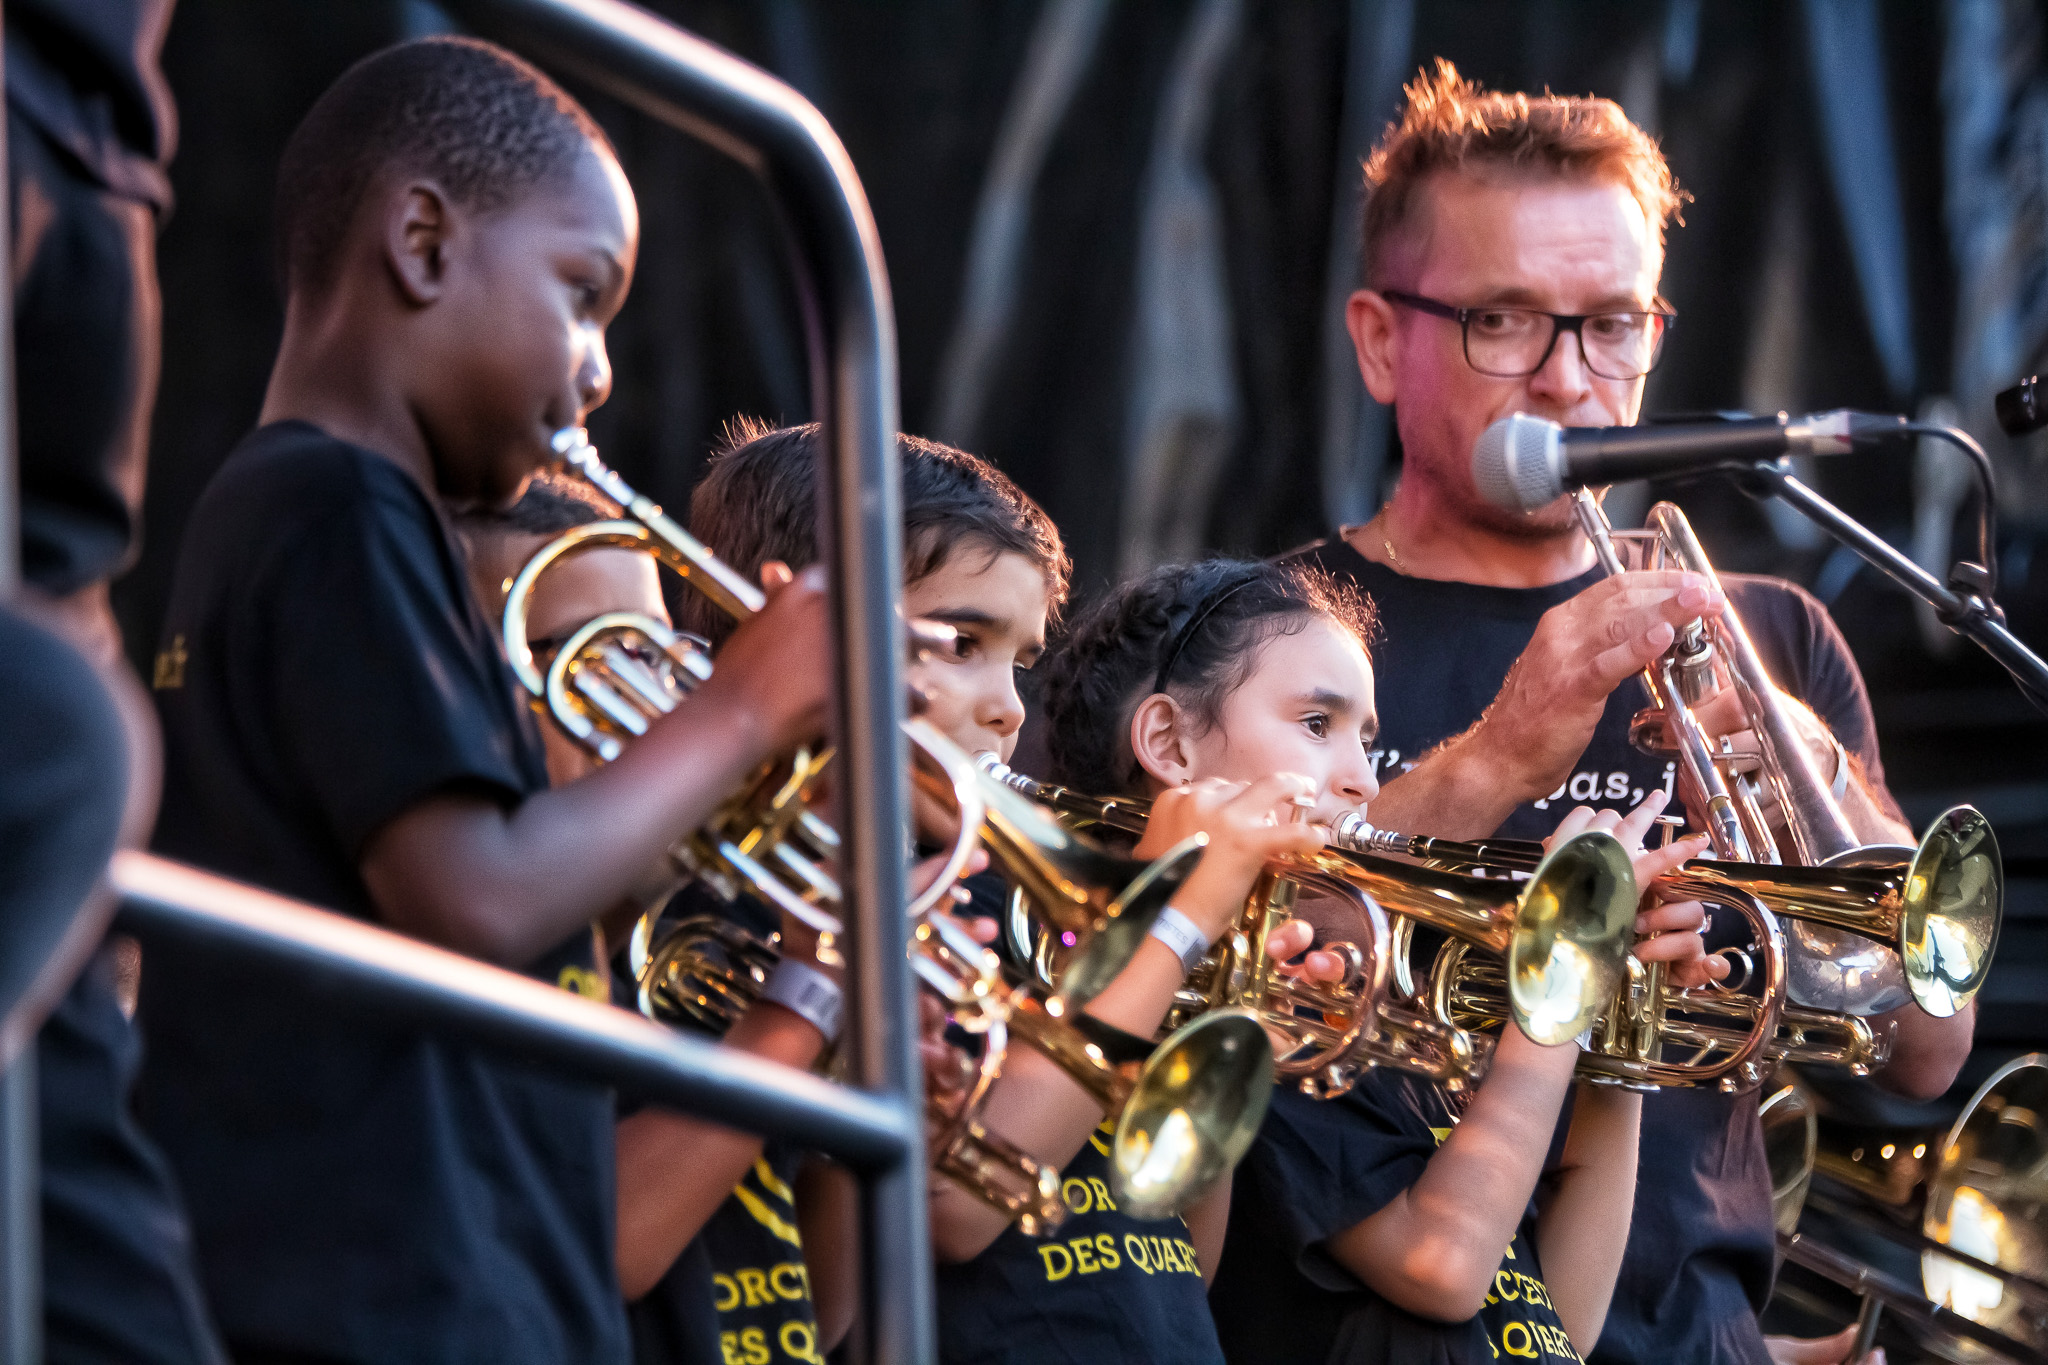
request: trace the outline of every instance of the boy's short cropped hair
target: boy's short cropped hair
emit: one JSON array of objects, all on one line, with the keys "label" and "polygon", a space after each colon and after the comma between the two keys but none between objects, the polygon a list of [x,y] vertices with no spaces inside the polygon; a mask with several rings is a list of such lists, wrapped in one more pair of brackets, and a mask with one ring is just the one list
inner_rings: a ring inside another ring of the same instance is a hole
[{"label": "boy's short cropped hair", "polygon": [[1415,222],[1420,187],[1436,172],[1492,170],[1611,181],[1625,186],[1637,200],[1661,245],[1666,224],[1678,218],[1684,197],[1658,144],[1613,101],[1601,98],[1491,91],[1462,76],[1451,62],[1438,58],[1433,72],[1423,72],[1404,89],[1405,105],[1399,120],[1389,123],[1364,165],[1365,200],[1361,228],[1362,275],[1368,288],[1397,287],[1406,282],[1393,277],[1395,248]]},{"label": "boy's short cropped hair", "polygon": [[356,63],[320,97],[292,135],[280,164],[274,217],[278,264],[286,291],[321,291],[333,282],[342,244],[366,194],[381,173],[400,172],[431,180],[462,206],[489,212],[544,181],[569,175],[586,146],[610,147],[603,132],[575,100],[536,68],[495,45],[465,37],[431,37],[387,48]]},{"label": "boy's short cropped hair", "polygon": [[[718,556],[747,578],[756,579],[763,564],[776,559],[798,569],[816,561],[818,427],[815,423],[781,428],[744,416],[729,423],[722,443],[690,499],[690,530]],[[1050,608],[1055,615],[1067,596],[1071,563],[1056,527],[1040,507],[989,461],[917,435],[898,435],[905,531],[905,582],[912,585],[936,570],[957,550],[1020,554],[1045,576]],[[730,632],[733,624],[695,594],[684,594],[677,624],[718,643]]]}]

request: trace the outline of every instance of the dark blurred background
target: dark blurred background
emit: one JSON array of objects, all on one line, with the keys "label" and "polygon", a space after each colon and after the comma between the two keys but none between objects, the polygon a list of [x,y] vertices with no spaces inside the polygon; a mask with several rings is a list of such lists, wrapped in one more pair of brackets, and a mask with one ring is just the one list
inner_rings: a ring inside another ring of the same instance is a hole
[{"label": "dark blurred background", "polygon": [[[1354,283],[1357,164],[1419,63],[1440,54],[1494,86],[1606,94],[1660,138],[1692,200],[1671,239],[1665,291],[1680,315],[1647,410],[1864,408],[1950,414],[1992,444],[2001,471],[2003,594],[2021,636],[2048,646],[2048,567],[2030,562],[2048,523],[2042,447],[1994,440],[1988,395],[2038,367],[2048,334],[2048,88],[2040,4],[1541,0],[1164,0],[1140,6],[1100,0],[902,0],[875,6],[797,0],[667,0],[652,7],[793,82],[841,133],[873,201],[895,293],[905,426],[990,456],[1044,504],[1070,539],[1084,596],[1127,569],[1208,550],[1272,553],[1370,515],[1400,469],[1386,414],[1364,398],[1338,317]],[[320,90],[359,55],[447,21],[421,0],[180,0],[165,57],[184,126],[173,176],[179,203],[161,242],[166,342],[142,560],[116,592],[134,658],[148,657],[187,509],[224,455],[254,419],[281,319],[269,242],[271,180],[285,137]],[[1868,675],[1894,789],[1917,822],[1962,798],[1983,806],[1999,829],[2014,880],[2005,938],[1979,1026],[1987,1060],[2040,1042],[2048,978],[2048,730],[1997,671],[1799,521],[1704,482],[1679,493],[1721,566],[1785,574],[1828,600]],[[729,416],[807,417],[796,324],[762,195],[737,166],[601,98],[591,98],[641,197],[645,237],[637,287],[612,332],[617,394],[593,422],[597,443],[630,480],[679,505]],[[1963,486],[1948,456],[1909,449],[1816,467],[1820,488],[1930,565],[1945,565]],[[1614,505],[1641,513],[1647,491],[1622,489]]]}]

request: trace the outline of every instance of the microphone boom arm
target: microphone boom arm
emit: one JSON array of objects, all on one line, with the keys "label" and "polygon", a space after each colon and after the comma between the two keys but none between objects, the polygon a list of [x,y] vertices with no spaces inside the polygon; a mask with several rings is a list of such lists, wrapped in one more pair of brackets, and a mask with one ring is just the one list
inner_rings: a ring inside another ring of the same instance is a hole
[{"label": "microphone boom arm", "polygon": [[1976,644],[2007,670],[2029,702],[2048,714],[2048,663],[2007,628],[2003,612],[1988,595],[1967,584],[1961,587],[1944,584],[1888,542],[1793,475],[1783,460],[1766,460],[1732,472],[1742,490],[1756,498],[1778,497],[1807,516],[1902,588],[1929,603],[1948,627]]}]

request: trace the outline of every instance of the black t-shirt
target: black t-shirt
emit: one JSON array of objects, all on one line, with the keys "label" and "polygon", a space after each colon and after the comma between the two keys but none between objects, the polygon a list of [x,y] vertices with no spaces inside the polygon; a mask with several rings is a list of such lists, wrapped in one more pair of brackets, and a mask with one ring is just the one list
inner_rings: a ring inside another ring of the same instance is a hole
[{"label": "black t-shirt", "polygon": [[[1667,1089],[1647,1097],[1643,1112],[1638,1184],[1629,1244],[1610,1312],[1593,1358],[1597,1365],[1678,1360],[1763,1365],[1767,1359],[1754,1316],[1768,1298],[1775,1250],[1756,1096]],[[1598,581],[1600,571],[1546,588],[1514,589],[1414,578],[1367,560],[1338,537],[1296,553],[1365,589],[1378,608],[1381,627],[1372,651],[1381,734],[1372,756],[1381,782],[1409,769],[1432,748],[1476,723],[1546,611]],[[1883,793],[1883,775],[1867,694],[1846,644],[1822,606],[1806,592],[1782,580],[1730,574],[1722,582],[1777,685],[1815,709]],[[1633,678],[1613,692],[1592,741],[1559,791],[1518,808],[1496,832],[1507,837],[1543,837],[1574,804],[1628,808],[1654,785],[1675,791],[1675,769],[1667,760],[1638,753],[1627,741],[1629,720],[1649,699]]]},{"label": "black t-shirt", "polygon": [[[151,946],[140,1016],[150,1047],[141,1092],[145,1121],[169,1154],[186,1192],[207,1289],[231,1349],[355,1361],[624,1361],[628,1339],[613,1264],[613,1113],[609,1092],[554,1080],[452,1042],[380,1024],[168,942]],[[156,846],[162,853],[365,919],[377,914],[357,868],[366,840],[392,818],[439,792],[469,791],[511,806],[548,783],[539,733],[467,587],[462,560],[440,511],[394,462],[300,422],[255,431],[227,461],[196,507],[182,547],[155,677],[165,740],[165,785]],[[566,989],[603,991],[586,931],[527,968]]]},{"label": "black t-shirt", "polygon": [[734,1365],[795,1365],[823,1358],[806,1260],[797,1221],[794,1186],[804,1153],[773,1141],[653,1289],[629,1307],[635,1365],[698,1365],[702,1362],[730,1362]]},{"label": "black t-shirt", "polygon": [[805,1154],[780,1143],[771,1142],[701,1233],[710,1263],[723,1359],[749,1365],[800,1365],[821,1356],[807,1264],[798,1227],[794,1185]]},{"label": "black t-shirt", "polygon": [[1103,1124],[1061,1174],[1070,1217],[1045,1237],[1028,1237],[1011,1225],[979,1256],[968,1262],[940,1265],[937,1276],[941,1359],[951,1365],[1143,1365],[1201,1365],[1222,1360],[1187,1224],[1179,1217],[1141,1221],[1118,1209],[1108,1183],[1111,1124]]},{"label": "black t-shirt", "polygon": [[1429,1081],[1389,1067],[1371,1070],[1355,1089],[1331,1101],[1310,1098],[1288,1083],[1277,1086],[1260,1136],[1236,1172],[1228,1236],[1211,1299],[1218,1332],[1231,1365],[1481,1365],[1503,1357],[1549,1363],[1579,1361],[1550,1300],[1534,1250],[1535,1207],[1533,1198],[1501,1262],[1491,1290],[1477,1317],[1451,1325],[1412,1315],[1368,1289],[1327,1252],[1327,1239],[1373,1215],[1416,1182],[1462,1112],[1463,1104]]},{"label": "black t-shirt", "polygon": [[[699,1362],[728,1362],[732,1365],[785,1365],[822,1359],[808,1270],[798,1225],[794,1186],[806,1153],[771,1138],[762,1155],[652,1290],[629,1306],[635,1365],[695,1365]],[[778,917],[750,895],[728,903],[698,883],[682,887],[664,912],[668,922],[695,915],[718,915],[764,938],[776,930]],[[636,987],[619,962],[614,973],[615,998],[631,1000]]]}]

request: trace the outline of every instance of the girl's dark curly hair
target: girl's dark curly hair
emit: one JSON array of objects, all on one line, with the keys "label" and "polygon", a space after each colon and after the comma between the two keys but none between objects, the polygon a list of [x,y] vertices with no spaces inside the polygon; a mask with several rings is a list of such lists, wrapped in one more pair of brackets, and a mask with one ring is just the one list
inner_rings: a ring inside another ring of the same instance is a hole
[{"label": "girl's dark curly hair", "polygon": [[1370,602],[1356,587],[1314,567],[1298,563],[1215,559],[1194,564],[1159,567],[1106,594],[1075,620],[1054,652],[1032,671],[1039,678],[1054,779],[1083,792],[1110,794],[1133,792],[1139,774],[1128,736],[1131,717],[1142,699],[1162,689],[1184,707],[1205,730],[1218,722],[1225,699],[1251,675],[1259,649],[1272,638],[1298,632],[1318,616],[1330,618],[1368,643],[1376,620]]}]

